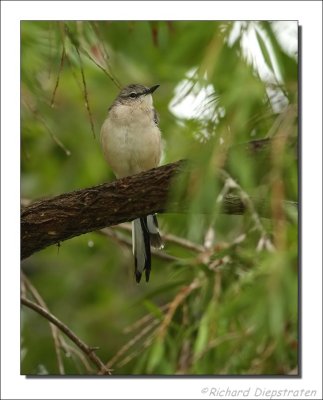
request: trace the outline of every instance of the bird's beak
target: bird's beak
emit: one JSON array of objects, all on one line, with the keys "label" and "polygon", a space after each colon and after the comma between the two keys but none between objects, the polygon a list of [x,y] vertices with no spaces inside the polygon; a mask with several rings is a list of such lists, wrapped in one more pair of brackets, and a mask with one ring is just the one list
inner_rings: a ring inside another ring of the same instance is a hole
[{"label": "bird's beak", "polygon": [[146,93],[149,94],[153,93],[160,85],[158,84],[156,85],[155,85],[148,89]]}]

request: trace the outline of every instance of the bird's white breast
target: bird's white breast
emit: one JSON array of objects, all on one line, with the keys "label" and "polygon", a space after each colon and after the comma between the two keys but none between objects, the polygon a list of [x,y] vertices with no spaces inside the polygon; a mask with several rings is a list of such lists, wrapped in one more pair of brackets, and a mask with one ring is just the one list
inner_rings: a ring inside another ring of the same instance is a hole
[{"label": "bird's white breast", "polygon": [[112,168],[117,177],[121,177],[131,175],[158,166],[161,154],[161,138],[159,129],[155,124],[153,120],[153,109],[148,100],[131,106],[121,104],[115,105],[111,110],[101,129],[101,142],[105,158]]}]

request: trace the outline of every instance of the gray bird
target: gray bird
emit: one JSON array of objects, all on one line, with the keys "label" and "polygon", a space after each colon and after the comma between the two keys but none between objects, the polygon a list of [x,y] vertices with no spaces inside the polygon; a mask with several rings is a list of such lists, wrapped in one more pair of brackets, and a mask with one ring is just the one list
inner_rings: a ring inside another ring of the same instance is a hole
[{"label": "gray bird", "polygon": [[[158,125],[158,119],[156,111],[153,106],[152,94],[159,86],[146,87],[140,84],[130,84],[121,91],[109,109],[107,117],[101,129],[101,143],[105,158],[117,177],[120,178],[138,173],[158,166],[160,161],[162,148],[161,141],[161,134]],[[135,265],[135,281],[140,282],[143,270],[148,283],[151,269],[151,251],[150,246],[160,249],[163,245],[159,232],[156,215],[150,215],[132,221],[132,240]]]}]

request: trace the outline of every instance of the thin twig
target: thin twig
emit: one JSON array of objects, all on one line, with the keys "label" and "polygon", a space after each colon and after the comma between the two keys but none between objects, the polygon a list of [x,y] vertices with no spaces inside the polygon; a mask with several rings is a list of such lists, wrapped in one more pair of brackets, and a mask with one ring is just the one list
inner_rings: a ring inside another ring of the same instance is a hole
[{"label": "thin twig", "polygon": [[[162,339],[171,320],[175,312],[178,307],[191,292],[200,286],[199,280],[195,279],[191,284],[183,288],[175,297],[171,303],[167,304],[168,311],[164,318],[163,322],[146,338],[141,347],[135,350],[124,358],[117,364],[117,368],[121,368],[123,366],[128,363],[144,350],[150,346],[155,338]],[[123,347],[117,354],[112,361],[115,362],[122,355],[127,351],[140,339],[156,325],[160,322],[158,319],[155,319],[134,338]],[[110,360],[110,363],[106,365],[112,365]]]},{"label": "thin twig", "polygon": [[27,99],[22,98],[23,103],[24,103],[29,110],[34,116],[37,119],[41,122],[46,129],[49,134],[54,142],[63,150],[66,155],[66,156],[70,156],[71,152],[60,140],[52,131],[49,127],[46,122],[39,114],[37,109],[32,107],[26,100]]},{"label": "thin twig", "polygon": [[72,35],[67,24],[64,24],[64,29],[77,53],[79,61],[82,80],[83,88],[83,92],[84,96],[85,104],[88,114],[90,122],[91,129],[93,134],[94,139],[96,137],[95,132],[93,120],[91,111],[89,103],[87,86],[85,76],[82,59],[81,56],[79,49],[79,43],[77,39]]},{"label": "thin twig", "polygon": [[[190,241],[172,234],[166,234],[162,233],[162,237],[165,241],[173,243],[194,251],[198,252],[202,252],[205,250],[203,246]],[[118,228],[123,229],[127,231],[131,231],[131,224],[127,223],[124,223],[119,225],[115,228]]]},{"label": "thin twig", "polygon": [[271,205],[273,220],[273,234],[275,247],[280,251],[284,251],[286,247],[286,217],[284,208],[285,194],[286,190],[283,175],[283,166],[285,162],[285,149],[289,136],[291,136],[293,132],[293,124],[298,110],[292,107],[285,110],[284,117],[278,129],[277,127],[276,137],[280,137],[281,140],[272,142],[271,151],[271,165],[272,167],[270,173],[271,199]]},{"label": "thin twig", "polygon": [[83,88],[80,82],[79,81],[77,74],[75,73],[75,69],[73,64],[72,63],[72,62],[67,52],[65,56],[65,57],[68,63],[68,65],[72,74],[74,80],[78,88],[82,93]]},{"label": "thin twig", "polygon": [[94,139],[96,137],[95,133],[93,120],[91,111],[88,98],[88,93],[87,88],[84,71],[83,67],[83,63],[81,57],[78,47],[75,44],[74,46],[78,55],[79,60],[83,86],[83,90],[85,103],[87,111],[89,116],[90,124],[93,135]]},{"label": "thin twig", "polygon": [[100,44],[101,48],[101,52],[106,63],[110,58],[106,49],[104,41],[101,34],[100,30],[97,25],[97,22],[93,21],[90,21],[90,25],[96,36]]},{"label": "thin twig", "polygon": [[100,31],[96,25],[96,22],[90,22],[91,27],[95,34],[97,38],[101,48],[100,50],[103,55],[103,58],[107,67],[106,73],[107,73],[109,77],[112,81],[117,87],[119,89],[121,89],[121,85],[122,86],[120,82],[112,70],[112,69],[109,62],[110,57],[109,56],[105,46],[104,41],[102,38]]},{"label": "thin twig", "polygon": [[[67,357],[71,352],[73,357],[73,353],[79,359],[84,366],[88,373],[93,373],[93,368],[89,363],[86,357],[82,351],[78,348],[74,347],[70,345],[64,341],[64,350]],[[61,338],[60,338],[61,340],[63,339]]]},{"label": "thin twig", "polygon": [[161,339],[165,336],[167,328],[169,325],[177,308],[193,290],[197,289],[200,285],[200,283],[198,279],[194,279],[191,283],[190,285],[183,287],[180,291],[175,297],[171,303],[162,323],[159,327],[158,331],[158,335],[159,339]]},{"label": "thin twig", "polygon": [[121,85],[117,80],[117,79],[113,77],[111,73],[105,68],[98,63],[85,49],[81,48],[82,53],[99,68],[104,72],[106,76],[108,76],[111,81],[116,85],[118,89],[121,89]]},{"label": "thin twig", "polygon": [[[125,329],[125,333],[129,333],[142,328],[137,335],[136,335],[122,347],[110,361],[105,365],[108,367],[112,367],[118,359],[119,359],[132,347],[159,323],[161,321],[157,318],[156,318],[151,314],[147,314]],[[140,347],[141,350],[137,349],[137,350],[126,357],[118,363],[118,367],[124,365],[132,359],[138,352],[143,350],[143,347]],[[147,340],[151,343],[156,334],[158,330],[157,329],[151,333],[151,335],[146,338],[143,344],[144,347]],[[160,307],[160,311],[166,311],[171,303],[167,303]]]},{"label": "thin twig", "polygon": [[[258,252],[264,248],[265,248],[269,251],[274,251],[275,248],[270,239],[260,220],[260,218],[250,197],[241,187],[225,170],[221,169],[219,172],[223,179],[225,179],[225,186],[229,187],[229,188],[238,190],[242,201],[249,210],[252,220],[253,218],[255,229],[258,230],[261,236],[257,247]],[[222,200],[218,197],[217,202]]]},{"label": "thin twig", "polygon": [[186,248],[187,249],[192,250],[197,252],[201,252],[205,250],[204,247],[204,246],[194,243],[188,240],[177,236],[172,234],[167,234],[163,235],[164,240],[170,242],[179,245]]},{"label": "thin twig", "polygon": [[[191,362],[191,351],[192,347],[191,340],[188,338],[184,338],[181,346],[177,369],[176,374],[185,374],[189,367]],[[182,319],[182,325],[184,329],[188,329],[189,323],[188,307],[186,303],[184,303],[182,309],[183,314]]]},{"label": "thin twig", "polygon": [[35,311],[42,316],[54,324],[68,337],[76,344],[76,346],[80,348],[87,356],[99,369],[98,374],[101,375],[111,375],[111,372],[96,354],[93,347],[90,347],[84,342],[62,322],[59,320],[52,314],[42,307],[35,303],[27,299],[22,297],[20,302],[27,307]]},{"label": "thin twig", "polygon": [[144,328],[135,336],[131,339],[123,346],[121,348],[106,365],[107,368],[111,368],[120,357],[122,356],[132,347],[150,331],[160,322],[158,319],[154,319],[151,323]]},{"label": "thin twig", "polygon": [[[61,342],[58,328],[53,324],[50,321],[49,325],[52,333],[57,360],[59,373],[64,376],[65,372],[65,371],[63,362],[60,350],[61,344]],[[48,308],[45,302],[37,290],[25,275],[24,273],[21,273],[25,286],[32,295],[39,305],[48,311]]]},{"label": "thin twig", "polygon": [[240,334],[233,332],[234,333],[229,333],[224,336],[218,337],[210,341],[209,341],[208,345],[204,348],[204,350],[199,353],[197,353],[194,359],[194,362],[197,362],[199,360],[212,349],[216,348],[216,347],[225,342],[228,341],[241,338],[241,334]]},{"label": "thin twig", "polygon": [[64,63],[66,53],[65,48],[65,46],[63,42],[63,47],[60,62],[60,64],[57,76],[55,85],[52,96],[51,100],[50,105],[52,108],[54,105],[55,97],[57,89],[59,85],[60,77],[61,73]]},{"label": "thin twig", "polygon": [[163,323],[156,328],[145,340],[140,348],[136,349],[117,364],[117,368],[120,368],[131,361],[133,359],[139,354],[140,354],[151,345],[154,339],[162,339],[164,334],[165,330],[171,321],[173,315],[177,308],[184,299],[196,288],[200,286],[199,280],[194,280],[190,285],[182,289],[180,293],[177,294],[172,302],[167,305],[169,309],[164,319]]},{"label": "thin twig", "polygon": [[[50,322],[49,323],[52,333],[56,351],[58,362],[59,370],[62,375],[66,374],[64,373],[64,367],[61,355],[60,349],[62,349],[66,356],[69,352],[76,355],[82,363],[88,372],[93,372],[93,368],[89,364],[86,358],[82,352],[77,348],[73,347],[65,341],[60,332],[58,328]],[[23,283],[26,288],[34,298],[39,305],[48,311],[49,311],[47,305],[42,297],[38,291],[22,271]],[[22,296],[26,297],[26,293],[22,293]]]},{"label": "thin twig", "polygon": [[[54,46],[53,45],[53,24],[51,21],[48,25],[48,32],[49,50],[49,57],[50,61],[52,59]],[[48,75],[48,79],[50,79],[52,70],[52,63],[49,63]]]},{"label": "thin twig", "polygon": [[156,335],[157,331],[157,329],[154,331],[146,338],[141,347],[138,348],[128,355],[118,363],[116,367],[119,368],[123,367],[125,365],[135,358],[137,356],[140,354],[151,345]]},{"label": "thin twig", "polygon": [[[97,232],[97,233],[102,234],[113,239],[117,242],[121,244],[125,245],[130,248],[132,248],[132,241],[127,237],[126,237],[119,232],[115,229],[109,228],[105,228]],[[167,254],[161,251],[152,248],[151,251],[152,255],[153,255],[161,259],[163,259],[169,261],[179,261],[179,259],[178,258]]]},{"label": "thin twig", "polygon": [[[150,320],[154,318],[153,314],[151,314],[149,313],[139,319],[129,326],[127,326],[124,330],[125,333],[129,333],[138,329],[142,326],[149,322]],[[170,303],[167,303],[159,307],[160,311],[166,311],[169,307]]]}]

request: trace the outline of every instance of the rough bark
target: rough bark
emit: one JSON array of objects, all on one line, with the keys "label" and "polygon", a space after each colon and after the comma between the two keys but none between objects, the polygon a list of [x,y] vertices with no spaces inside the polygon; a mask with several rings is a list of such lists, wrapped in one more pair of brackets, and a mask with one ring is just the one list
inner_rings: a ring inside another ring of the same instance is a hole
[{"label": "rough bark", "polygon": [[[52,198],[36,202],[23,209],[21,216],[21,258],[23,259],[48,246],[85,233],[101,229],[113,225],[132,220],[138,217],[153,213],[164,211],[171,180],[179,171],[184,161],[179,161],[135,175],[104,184],[63,194]],[[175,204],[169,204],[170,208],[174,210]]]},{"label": "rough bark", "polygon": [[[171,181],[183,168],[184,160],[170,164],[112,182],[63,194],[49,199],[45,199],[34,203],[22,209],[21,220],[21,260],[48,246],[82,234],[125,222],[150,214],[165,211],[167,205],[167,211],[185,212],[185,206],[182,202],[179,206],[175,201],[168,198]],[[222,212],[229,214],[244,214],[245,206],[239,196],[229,195],[222,200]],[[256,141],[246,144],[246,148],[253,152],[268,146],[267,139],[260,142]],[[259,214],[268,217],[268,213],[262,201],[257,201]]]}]

